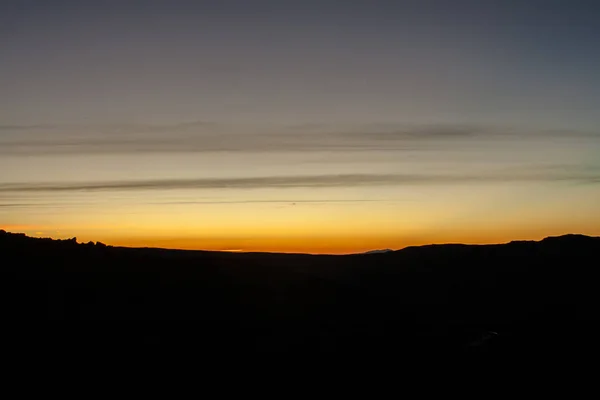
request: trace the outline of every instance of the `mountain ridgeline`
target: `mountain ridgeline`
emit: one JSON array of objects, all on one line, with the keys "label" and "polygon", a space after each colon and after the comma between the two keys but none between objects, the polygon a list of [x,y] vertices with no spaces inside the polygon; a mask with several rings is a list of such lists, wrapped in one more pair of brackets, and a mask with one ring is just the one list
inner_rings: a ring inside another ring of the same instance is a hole
[{"label": "mountain ridgeline", "polygon": [[15,343],[72,348],[121,348],[155,346],[177,350],[207,352],[336,352],[380,354],[438,352],[484,352],[491,354],[533,352],[569,352],[598,350],[591,333],[598,327],[600,238],[573,235],[495,245],[432,245],[348,256],[262,253],[235,253],[111,247],[98,243],[78,244],[75,238],[68,240],[39,239],[0,231],[2,314],[6,334]]}]

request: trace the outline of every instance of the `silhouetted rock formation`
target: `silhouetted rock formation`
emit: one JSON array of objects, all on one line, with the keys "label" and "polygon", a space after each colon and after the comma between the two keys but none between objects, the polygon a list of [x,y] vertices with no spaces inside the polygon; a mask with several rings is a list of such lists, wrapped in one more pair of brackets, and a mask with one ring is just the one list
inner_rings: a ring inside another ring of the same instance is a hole
[{"label": "silhouetted rock formation", "polygon": [[[585,342],[579,338],[591,335],[598,326],[600,238],[573,235],[498,245],[431,245],[381,253],[340,256],[325,256],[119,248],[97,243],[77,244],[75,238],[68,240],[39,239],[0,231],[2,313],[11,343],[26,346],[60,346],[73,349],[104,347],[117,349],[153,343],[186,352],[293,351],[339,351],[347,353],[401,354],[430,352],[486,352],[490,354],[590,351],[598,350],[593,340]],[[51,321],[51,330],[39,331]]]}]

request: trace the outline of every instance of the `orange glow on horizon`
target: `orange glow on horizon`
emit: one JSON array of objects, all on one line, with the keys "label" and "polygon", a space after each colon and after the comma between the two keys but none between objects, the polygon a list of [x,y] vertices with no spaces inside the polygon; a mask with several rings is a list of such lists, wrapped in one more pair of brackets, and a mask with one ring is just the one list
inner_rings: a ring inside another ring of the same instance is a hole
[{"label": "orange glow on horizon", "polygon": [[[533,233],[529,232],[504,232],[493,235],[476,234],[450,235],[430,235],[418,237],[384,237],[308,238],[291,238],[287,237],[238,240],[226,238],[217,239],[193,238],[109,238],[99,241],[116,246],[129,247],[149,247],[171,249],[237,252],[267,252],[290,253],[329,254],[349,254],[366,252],[372,250],[386,249],[397,250],[412,246],[419,246],[433,244],[455,243],[472,244],[499,244],[517,240],[541,240],[549,236],[559,236],[574,232],[557,230]],[[600,235],[599,231],[582,233],[592,236]]]},{"label": "orange glow on horizon", "polygon": [[518,226],[497,226],[493,229],[480,227],[410,229],[382,230],[376,234],[375,229],[357,234],[358,229],[335,229],[330,226],[316,227],[311,230],[320,234],[292,230],[277,234],[275,229],[259,231],[254,234],[245,229],[232,230],[228,232],[223,230],[200,235],[191,229],[161,228],[132,230],[124,228],[100,229],[96,227],[80,226],[4,225],[0,229],[16,233],[22,232],[29,236],[62,239],[76,237],[79,243],[99,241],[109,245],[127,247],[149,247],[171,249],[238,252],[269,252],[325,254],[350,254],[382,249],[396,250],[411,246],[449,243],[482,244],[506,243],[515,240],[540,240],[546,237],[575,233],[593,236],[600,236],[600,229],[591,227],[587,224],[577,224],[571,227],[561,224],[548,227]]}]

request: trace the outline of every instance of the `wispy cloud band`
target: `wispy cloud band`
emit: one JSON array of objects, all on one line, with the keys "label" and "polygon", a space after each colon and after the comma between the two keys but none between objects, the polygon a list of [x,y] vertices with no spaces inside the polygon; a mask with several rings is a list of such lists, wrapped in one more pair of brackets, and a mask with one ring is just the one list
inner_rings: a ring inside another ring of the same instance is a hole
[{"label": "wispy cloud band", "polygon": [[322,124],[315,124],[304,126],[278,126],[248,127],[198,121],[166,125],[141,125],[129,124],[100,126],[72,125],[0,125],[0,154],[10,155],[41,154],[107,154],[173,152],[276,152],[299,151],[363,151],[439,149],[452,148],[453,144],[478,143],[486,144],[488,140],[519,140],[537,138],[547,141],[559,138],[600,138],[595,133],[558,131],[554,132],[523,132],[518,130],[476,126],[444,125],[403,126],[399,125],[371,124],[355,126],[342,126]]},{"label": "wispy cloud band", "polygon": [[216,189],[319,188],[415,185],[444,185],[537,182],[561,182],[587,184],[600,183],[600,173],[596,171],[563,171],[559,170],[537,171],[529,172],[525,171],[510,173],[505,172],[495,173],[485,173],[468,175],[436,174],[357,174],[255,177],[233,178],[171,179],[152,180],[114,181],[80,183],[22,183],[0,184],[0,193],[23,192],[64,192],[87,191],[132,191],[155,190]]}]

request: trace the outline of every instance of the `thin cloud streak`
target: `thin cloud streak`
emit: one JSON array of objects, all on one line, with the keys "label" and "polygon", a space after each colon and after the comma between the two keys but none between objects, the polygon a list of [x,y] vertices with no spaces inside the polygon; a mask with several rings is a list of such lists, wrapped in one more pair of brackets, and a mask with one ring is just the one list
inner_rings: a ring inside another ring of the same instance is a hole
[{"label": "thin cloud streak", "polygon": [[20,208],[35,207],[33,208],[42,207],[57,207],[59,206],[64,208],[65,204],[53,203],[8,203],[4,204],[0,203],[0,208]]},{"label": "thin cloud streak", "polygon": [[351,203],[361,203],[384,202],[396,202],[401,200],[393,199],[348,199],[338,200],[326,199],[304,200],[298,200],[290,199],[288,200],[237,200],[229,201],[225,200],[221,201],[171,201],[147,203],[144,204],[167,205],[179,205],[212,204],[297,204],[309,204],[332,203],[336,204]]},{"label": "thin cloud streak", "polygon": [[[410,201],[406,199],[341,199],[337,200],[329,199],[313,199],[309,200],[282,199],[278,200],[223,200],[201,201],[171,201],[139,202],[135,205],[170,206],[219,205],[241,205],[245,204],[286,205],[292,207],[298,205],[312,205],[335,204],[342,206],[347,205],[365,203],[394,203]],[[85,201],[80,202],[58,203],[37,203],[33,202],[27,203],[2,203],[0,200],[0,210],[6,209],[10,210],[19,209],[26,209],[30,210],[41,209],[69,209],[79,207],[86,207],[104,205],[104,203]]]},{"label": "thin cloud streak", "polygon": [[0,155],[96,154],[224,152],[312,152],[317,151],[340,152],[442,150],[470,147],[480,145],[489,145],[489,140],[504,141],[527,139],[558,139],[563,138],[600,139],[600,135],[588,132],[568,131],[524,132],[512,129],[500,129],[488,127],[452,125],[429,125],[404,127],[381,124],[367,124],[359,126],[314,125],[281,127],[271,126],[249,128],[202,121],[196,121],[167,125],[131,124],[96,126],[58,125],[0,126],[0,130],[6,130],[0,138]]},{"label": "thin cloud streak", "polygon": [[320,188],[415,185],[443,185],[509,183],[548,183],[557,182],[587,184],[600,183],[600,174],[596,171],[555,171],[540,172],[486,173],[469,175],[435,174],[351,174],[329,175],[289,176],[276,176],[237,178],[168,179],[156,180],[116,181],[85,183],[24,183],[0,184],[0,193],[23,192],[64,192],[87,191],[121,191],[154,190],[211,189],[251,189]]},{"label": "thin cloud streak", "polygon": [[210,127],[218,125],[215,122],[195,120],[197,121],[185,121],[168,124],[132,123],[93,124],[53,124],[49,123],[37,124],[0,124],[0,131],[24,131],[49,130],[87,132],[93,131],[108,132],[119,132],[123,133],[134,132],[174,131],[183,130],[187,130],[191,128]]}]

